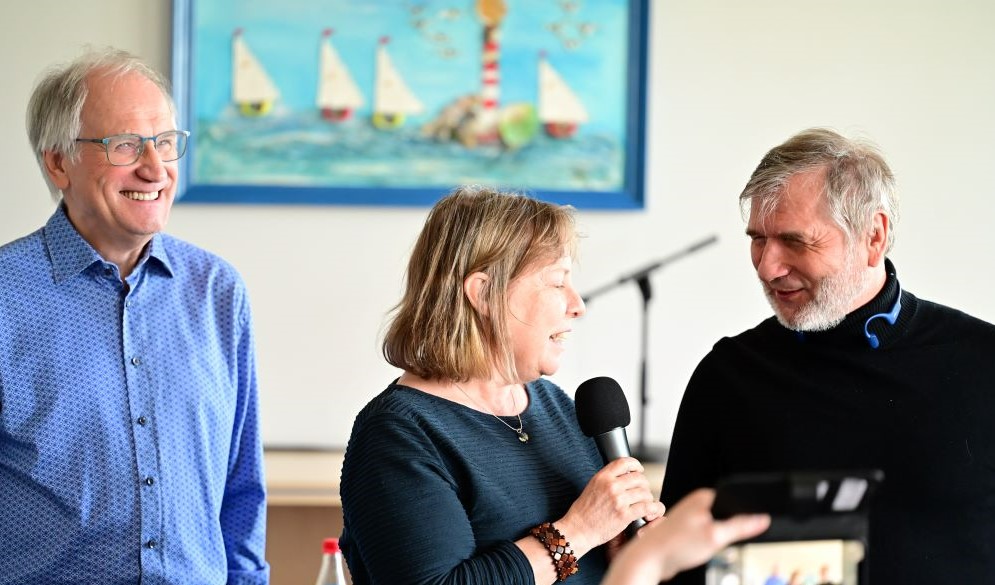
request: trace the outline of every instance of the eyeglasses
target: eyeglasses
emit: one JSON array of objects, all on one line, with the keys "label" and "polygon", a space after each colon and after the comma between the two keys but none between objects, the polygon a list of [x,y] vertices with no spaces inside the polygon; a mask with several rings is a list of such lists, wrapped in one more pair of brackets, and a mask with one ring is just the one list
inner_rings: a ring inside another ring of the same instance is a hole
[{"label": "eyeglasses", "polygon": [[103,144],[108,162],[115,166],[128,166],[137,162],[144,152],[146,142],[151,140],[159,156],[163,162],[175,161],[182,157],[185,153],[190,132],[183,130],[170,130],[148,137],[137,134],[122,134],[114,135],[103,138],[76,138],[76,142],[85,142]]}]

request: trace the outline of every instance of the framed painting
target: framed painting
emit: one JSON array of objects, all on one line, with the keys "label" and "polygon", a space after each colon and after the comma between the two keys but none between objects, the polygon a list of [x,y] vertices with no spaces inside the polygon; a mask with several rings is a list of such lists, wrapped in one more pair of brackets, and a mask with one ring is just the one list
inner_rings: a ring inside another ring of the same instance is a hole
[{"label": "framed painting", "polygon": [[174,0],[173,83],[181,127],[193,131],[187,157],[181,165],[181,202],[376,205],[429,205],[457,185],[472,183],[525,192],[545,200],[585,208],[642,208],[644,204],[645,109],[648,0],[279,0]]}]

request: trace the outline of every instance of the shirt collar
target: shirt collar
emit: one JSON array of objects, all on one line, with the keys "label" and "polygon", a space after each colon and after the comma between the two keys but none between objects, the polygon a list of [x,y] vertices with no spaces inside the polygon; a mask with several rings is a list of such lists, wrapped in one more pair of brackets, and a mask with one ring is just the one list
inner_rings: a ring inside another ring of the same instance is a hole
[{"label": "shirt collar", "polygon": [[[63,204],[60,204],[43,228],[43,236],[53,267],[54,282],[59,283],[80,273],[95,263],[107,262],[79,233],[69,220]],[[147,260],[152,259],[149,266],[160,266],[166,276],[173,277],[173,271],[166,244],[161,234],[155,234],[139,260],[138,267],[142,266]]]},{"label": "shirt collar", "polygon": [[174,273],[168,250],[169,246],[166,238],[160,233],[153,234],[153,236],[143,255],[142,263],[147,258],[153,260],[148,264],[153,265],[158,265],[166,276],[172,277]]}]

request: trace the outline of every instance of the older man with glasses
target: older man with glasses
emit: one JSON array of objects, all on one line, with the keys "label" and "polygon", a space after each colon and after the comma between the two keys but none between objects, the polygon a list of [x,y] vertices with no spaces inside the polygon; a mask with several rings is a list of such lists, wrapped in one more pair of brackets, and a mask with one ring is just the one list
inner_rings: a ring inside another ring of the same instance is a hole
[{"label": "older man with glasses", "polygon": [[264,559],[265,495],[257,417],[257,385],[249,303],[243,282],[232,266],[212,254],[162,233],[176,194],[178,161],[185,153],[189,132],[176,128],[175,109],[164,78],[134,56],[110,49],[88,54],[46,73],[29,99],[27,125],[30,142],[58,206],[45,227],[0,248],[0,583],[267,583],[269,569]]}]

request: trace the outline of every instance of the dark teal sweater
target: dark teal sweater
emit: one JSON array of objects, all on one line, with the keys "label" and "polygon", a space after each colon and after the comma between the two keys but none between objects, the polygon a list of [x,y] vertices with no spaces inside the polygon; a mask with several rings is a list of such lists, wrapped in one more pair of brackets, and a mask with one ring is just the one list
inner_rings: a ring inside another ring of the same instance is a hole
[{"label": "dark teal sweater", "polygon": [[773,317],[741,335],[719,341],[696,369],[685,393],[676,424],[661,500],[669,506],[698,486],[714,485],[721,476],[738,472],[867,468],[883,469],[885,480],[872,502],[868,560],[872,585],[922,585],[995,583],[995,326],[955,310],[902,293],[902,311],[893,327],[880,318],[872,321],[871,330],[882,341],[879,349],[871,349],[863,330],[869,316],[890,310],[899,291],[893,265],[887,263],[889,276],[882,293],[831,331],[801,335],[783,328]]},{"label": "dark teal sweater", "polygon": [[[527,559],[512,542],[526,536],[533,526],[562,517],[602,463],[594,442],[580,433],[572,400],[560,388],[542,379],[527,385],[530,401],[521,418],[531,441],[522,445],[516,434],[490,415],[408,387],[392,384],[357,415],[344,459],[341,484],[344,520],[341,546],[355,585],[452,584],[533,584],[535,579]],[[606,568],[603,551],[599,546],[580,560],[581,571],[567,581],[575,585],[598,584]],[[517,417],[503,417],[517,428]]]}]

